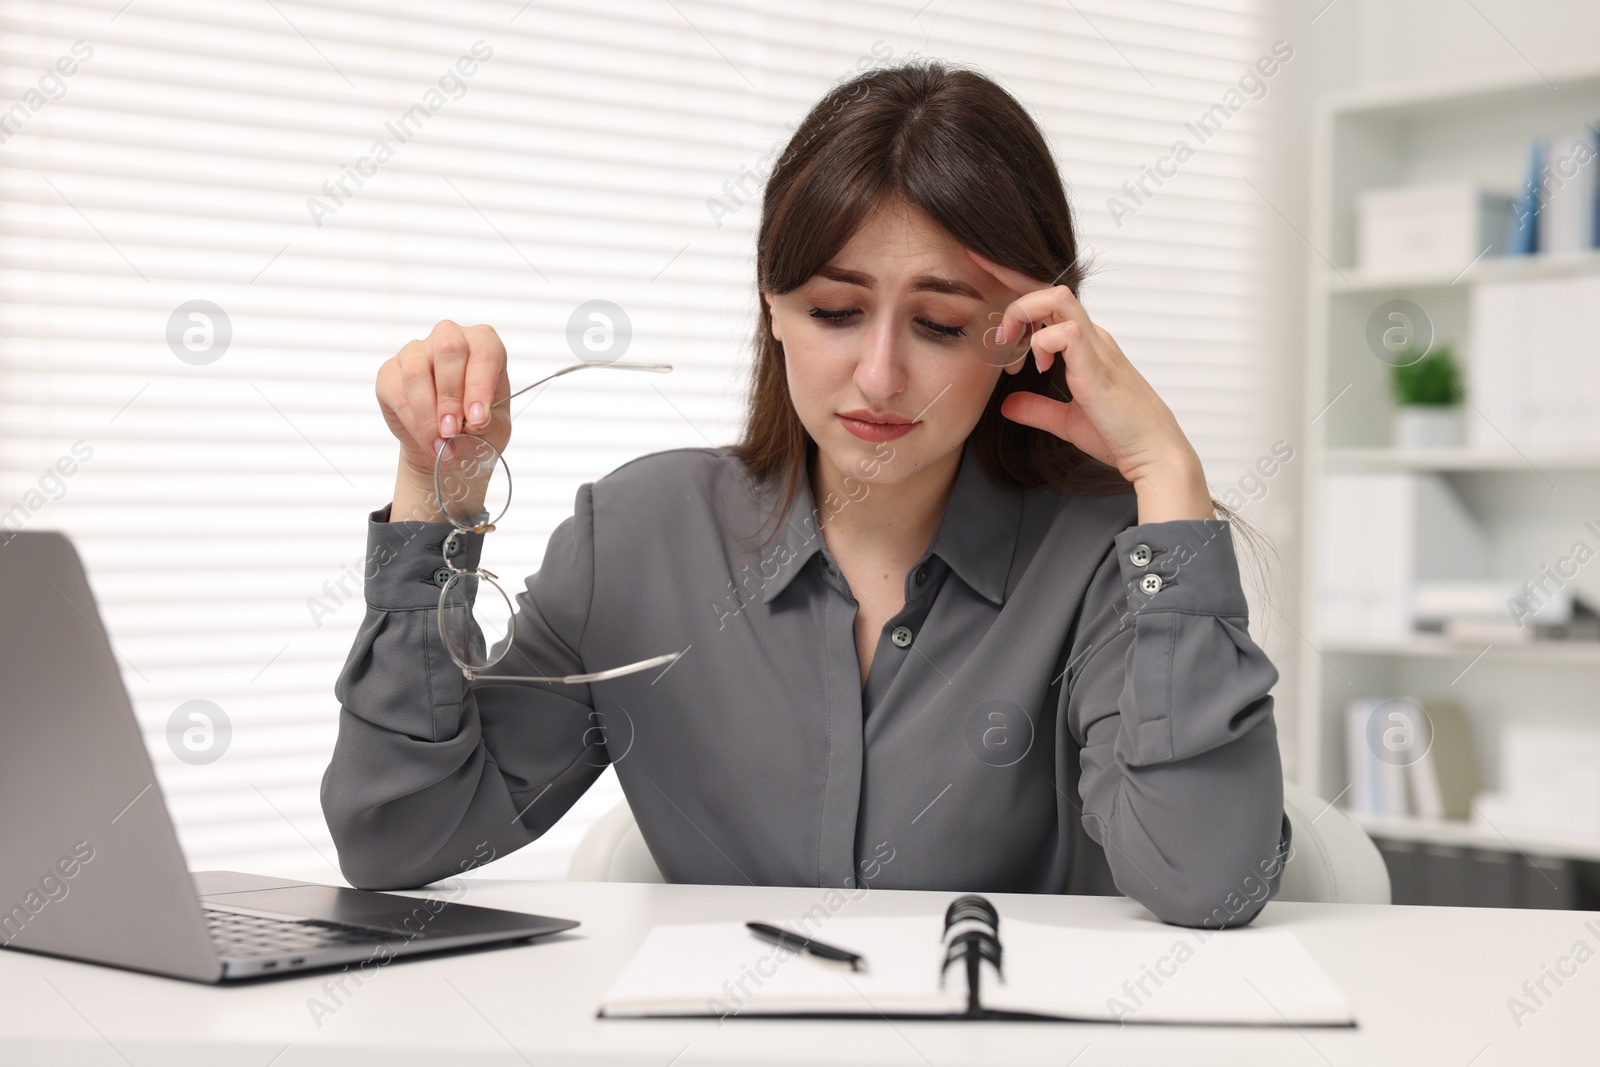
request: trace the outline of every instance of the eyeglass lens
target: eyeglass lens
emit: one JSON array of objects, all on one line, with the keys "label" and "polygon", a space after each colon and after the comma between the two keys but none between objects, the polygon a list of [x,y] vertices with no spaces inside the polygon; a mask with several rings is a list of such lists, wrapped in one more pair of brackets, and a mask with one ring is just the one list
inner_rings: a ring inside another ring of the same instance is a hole
[{"label": "eyeglass lens", "polygon": [[461,434],[448,440],[436,458],[435,471],[435,490],[440,510],[457,529],[470,529],[497,522],[509,506],[512,480],[502,454],[484,438],[471,434]]},{"label": "eyeglass lens", "polygon": [[482,671],[496,663],[505,653],[511,633],[513,610],[509,597],[497,583],[473,573],[462,572],[453,576],[442,592],[439,610],[440,635],[454,661],[465,670]]}]

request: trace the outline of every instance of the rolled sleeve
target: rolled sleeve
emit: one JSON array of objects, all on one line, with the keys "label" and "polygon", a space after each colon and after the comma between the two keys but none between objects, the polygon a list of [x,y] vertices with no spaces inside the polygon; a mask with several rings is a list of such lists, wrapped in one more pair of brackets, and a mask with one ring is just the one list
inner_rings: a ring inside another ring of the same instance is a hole
[{"label": "rolled sleeve", "polygon": [[1278,679],[1278,671],[1249,636],[1246,604],[1228,522],[1215,520],[1144,523],[1124,530],[1114,537],[1115,555],[1135,633],[1128,686],[1137,686],[1136,721],[1128,762],[1140,765],[1186,758],[1241,737],[1271,714],[1271,699],[1265,696]]},{"label": "rolled sleeve", "polygon": [[1085,830],[1104,848],[1119,890],[1145,904],[1165,922],[1216,927],[1247,923],[1276,892],[1290,828],[1282,806],[1282,771],[1270,692],[1280,673],[1248,633],[1247,607],[1227,520],[1142,523],[1121,529],[1091,583],[1073,641],[1063,699],[1069,731],[1081,750]]}]

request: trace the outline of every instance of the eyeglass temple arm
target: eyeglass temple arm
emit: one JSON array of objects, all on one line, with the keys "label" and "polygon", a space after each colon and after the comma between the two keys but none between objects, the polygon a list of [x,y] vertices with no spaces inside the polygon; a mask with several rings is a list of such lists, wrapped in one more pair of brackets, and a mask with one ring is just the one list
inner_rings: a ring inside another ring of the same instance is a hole
[{"label": "eyeglass temple arm", "polygon": [[469,679],[475,681],[479,680],[579,684],[615,678],[672,662],[681,656],[682,652],[673,652],[630,664],[596,672],[555,677],[516,675],[494,675],[471,673]]},{"label": "eyeglass temple arm", "polygon": [[579,363],[567,366],[523,388],[511,393],[506,397],[494,402],[491,406],[498,406],[506,404],[512,399],[535,388],[556,377],[578,370],[592,368],[647,371],[654,373],[666,373],[673,369],[671,364],[654,363],[611,362],[613,363]]}]

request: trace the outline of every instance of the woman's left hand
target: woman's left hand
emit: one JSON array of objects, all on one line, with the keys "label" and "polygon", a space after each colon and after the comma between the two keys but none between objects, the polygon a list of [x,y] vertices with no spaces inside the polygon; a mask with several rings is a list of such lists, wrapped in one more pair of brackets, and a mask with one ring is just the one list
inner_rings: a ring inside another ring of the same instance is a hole
[{"label": "woman's left hand", "polygon": [[[1050,432],[1117,470],[1135,486],[1159,471],[1199,467],[1198,457],[1168,406],[1126,357],[1110,334],[1091,320],[1069,286],[1045,283],[993,262],[967,248],[972,259],[1018,296],[1003,312],[999,325],[989,329],[983,341],[1001,350],[1024,334],[1029,324],[1037,324],[1029,344],[1041,374],[1048,370],[1060,354],[1071,399],[1065,403],[1033,392],[1015,392],[1005,399],[1000,412],[1014,421]],[[1023,350],[1004,370],[1011,375],[1021,370],[1028,353]]]}]

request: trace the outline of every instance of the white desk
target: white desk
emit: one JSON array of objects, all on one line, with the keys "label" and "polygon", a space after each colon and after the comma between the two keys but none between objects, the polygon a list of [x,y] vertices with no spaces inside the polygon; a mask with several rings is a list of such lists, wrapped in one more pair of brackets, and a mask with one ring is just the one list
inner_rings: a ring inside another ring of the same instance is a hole
[{"label": "white desk", "polygon": [[[635,1064],[651,1067],[759,1063],[852,1065],[1043,1064],[1078,1067],[1109,1064],[1344,1067],[1395,1063],[1449,1067],[1600,1063],[1600,957],[1585,960],[1544,1005],[1516,1025],[1506,1001],[1581,941],[1600,951],[1600,913],[1270,903],[1255,923],[1291,927],[1350,998],[1361,1025],[1354,1030],[1012,1022],[819,1021],[745,1018],[676,1020],[594,1018],[599,997],[652,923],[796,916],[824,897],[817,889],[510,881],[468,876],[466,889],[432,893],[450,899],[579,919],[582,926],[539,943],[432,959],[398,960],[378,970],[317,1026],[306,1002],[321,993],[326,974],[310,974],[238,987],[214,987],[15,952],[0,952],[0,1064],[301,1067],[308,1065]],[[1111,928],[1163,928],[1142,907],[1124,898],[991,894],[1003,916]],[[940,913],[954,894],[874,890],[835,915]]]}]

